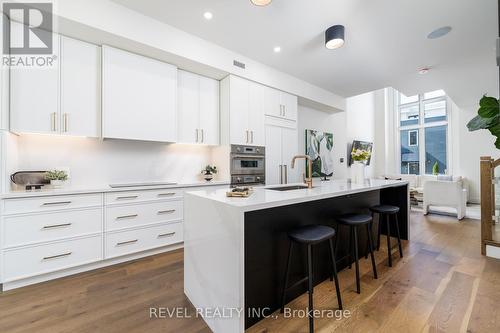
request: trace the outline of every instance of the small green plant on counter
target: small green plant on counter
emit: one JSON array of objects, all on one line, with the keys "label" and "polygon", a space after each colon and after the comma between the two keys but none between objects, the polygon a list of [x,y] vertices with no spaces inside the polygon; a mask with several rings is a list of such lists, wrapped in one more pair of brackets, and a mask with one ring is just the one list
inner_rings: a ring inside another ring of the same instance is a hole
[{"label": "small green plant on counter", "polygon": [[50,181],[55,180],[66,181],[68,178],[68,174],[65,172],[67,171],[59,170],[50,170],[52,171],[47,171],[45,174],[45,179]]},{"label": "small green plant on counter", "polygon": [[202,171],[203,176],[204,175],[208,175],[217,174],[218,171],[216,166],[207,165]]},{"label": "small green plant on counter", "polygon": [[478,115],[468,122],[467,126],[469,131],[474,131],[482,129],[486,129],[490,131],[492,135],[496,137],[495,145],[497,149],[500,149],[500,117],[499,100],[493,97],[489,97],[485,95],[481,98],[479,103],[480,107],[478,111]]},{"label": "small green plant on counter", "polygon": [[351,154],[352,160],[365,163],[370,158],[371,154],[371,152],[367,150],[360,149],[356,149],[351,152]]},{"label": "small green plant on counter", "polygon": [[434,165],[433,163],[432,171],[433,175],[438,175],[439,173],[439,166],[437,161],[435,161]]}]

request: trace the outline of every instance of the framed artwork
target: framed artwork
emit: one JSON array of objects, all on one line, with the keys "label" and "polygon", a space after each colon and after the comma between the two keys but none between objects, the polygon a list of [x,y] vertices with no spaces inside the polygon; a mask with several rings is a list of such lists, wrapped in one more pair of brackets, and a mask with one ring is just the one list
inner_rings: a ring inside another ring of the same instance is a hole
[{"label": "framed artwork", "polygon": [[[334,158],[333,155],[333,135],[334,134],[320,131],[306,129],[305,134],[306,137],[305,152],[312,160],[312,177],[325,177],[333,175]],[[307,162],[306,164],[306,170],[307,168]]]},{"label": "framed artwork", "polygon": [[[356,150],[357,149],[366,150],[370,152],[371,153],[373,152],[373,143],[371,142],[362,141],[354,140],[352,144],[352,146],[350,150],[348,150],[348,162],[349,160],[348,166],[352,165],[352,159],[351,155],[352,151]],[[370,165],[371,158],[371,154],[366,164],[366,165]]]}]

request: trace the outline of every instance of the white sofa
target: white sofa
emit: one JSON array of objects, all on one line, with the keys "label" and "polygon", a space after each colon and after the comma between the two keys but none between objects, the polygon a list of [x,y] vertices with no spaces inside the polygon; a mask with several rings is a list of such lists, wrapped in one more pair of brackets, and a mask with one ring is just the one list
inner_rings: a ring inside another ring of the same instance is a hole
[{"label": "white sofa", "polygon": [[423,203],[422,207],[425,215],[428,214],[430,206],[448,207],[455,208],[457,212],[457,218],[460,220],[465,217],[469,191],[466,179],[462,177],[441,176],[425,175],[421,176],[417,175],[391,175],[385,177],[392,179],[401,179],[409,181],[411,190],[421,193],[423,193]]}]

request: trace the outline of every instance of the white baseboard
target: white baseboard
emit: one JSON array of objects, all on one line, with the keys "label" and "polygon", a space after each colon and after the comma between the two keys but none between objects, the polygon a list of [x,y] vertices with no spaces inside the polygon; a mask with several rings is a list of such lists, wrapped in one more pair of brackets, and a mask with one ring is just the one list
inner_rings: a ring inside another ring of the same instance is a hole
[{"label": "white baseboard", "polygon": [[486,256],[489,257],[493,258],[500,259],[500,247],[493,246],[489,245],[486,245]]},{"label": "white baseboard", "polygon": [[183,243],[179,243],[155,249],[128,255],[116,258],[108,259],[101,261],[76,267],[54,272],[44,274],[23,279],[3,283],[0,290],[5,291],[14,289],[59,278],[84,272],[96,269],[121,263],[161,253],[172,251],[183,247]]}]

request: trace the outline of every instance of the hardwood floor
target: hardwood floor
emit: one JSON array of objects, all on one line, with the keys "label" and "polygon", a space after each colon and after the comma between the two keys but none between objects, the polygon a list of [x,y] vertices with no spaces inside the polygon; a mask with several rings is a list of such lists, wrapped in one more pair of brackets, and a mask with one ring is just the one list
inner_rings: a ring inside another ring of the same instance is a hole
[{"label": "hardwood floor", "polygon": [[[500,332],[500,261],[483,257],[480,253],[479,221],[465,220],[459,223],[454,218],[435,215],[425,216],[413,212],[411,222],[411,242],[404,245],[404,258],[400,260],[394,248],[394,267],[387,267],[386,251],[382,248],[376,255],[379,280],[372,279],[370,260],[361,259],[362,284],[360,296],[355,291],[354,269],[343,270],[339,275],[345,309],[350,311],[350,317],[337,320],[330,318],[319,318],[315,320],[316,332]],[[0,332],[211,332],[201,319],[195,316],[194,310],[183,293],[183,251],[173,252],[40,284],[6,292],[0,296]],[[249,333],[272,332],[308,332],[307,318],[287,318],[276,312],[276,318],[270,317],[249,328]],[[315,308],[321,310],[335,310],[337,306],[333,283],[326,281],[315,288],[314,295]],[[150,318],[150,307],[187,308],[191,318]],[[291,309],[306,309],[308,295],[303,295],[286,305]]]}]

